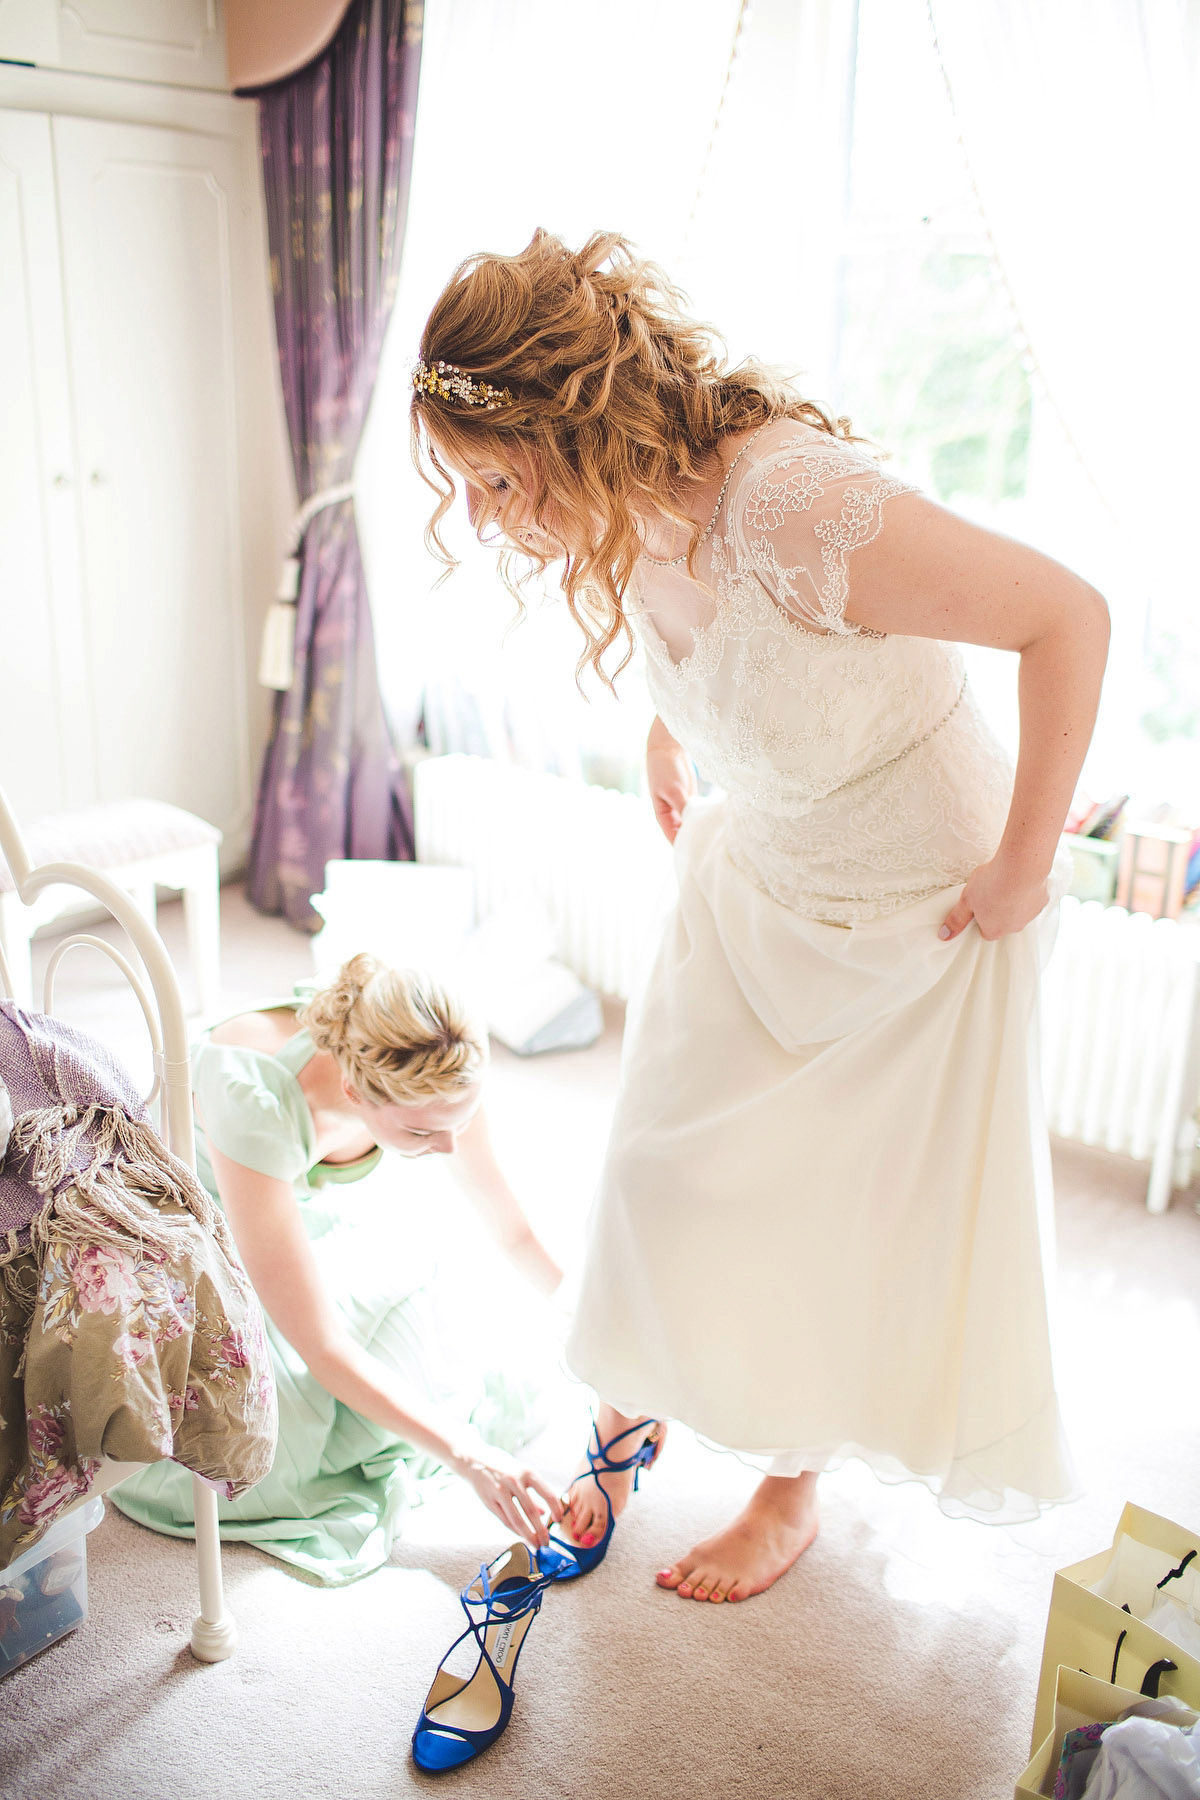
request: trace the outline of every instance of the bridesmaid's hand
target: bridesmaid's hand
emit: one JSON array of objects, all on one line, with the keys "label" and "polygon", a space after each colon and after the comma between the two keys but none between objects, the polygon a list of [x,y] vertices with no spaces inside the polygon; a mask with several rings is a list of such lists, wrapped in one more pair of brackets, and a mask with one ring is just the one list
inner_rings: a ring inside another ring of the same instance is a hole
[{"label": "bridesmaid's hand", "polygon": [[657,719],[647,742],[646,766],[648,787],[657,821],[669,843],[673,843],[681,826],[684,811],[689,801],[696,794],[698,783],[691,759],[681,745],[668,733]]},{"label": "bridesmaid's hand", "polygon": [[471,1485],[485,1506],[509,1529],[514,1531],[532,1548],[544,1547],[549,1541],[547,1515],[556,1523],[561,1523],[565,1515],[563,1501],[550,1485],[534,1471],[500,1449],[477,1440],[455,1451],[449,1466]]},{"label": "bridesmaid's hand", "polygon": [[938,935],[945,940],[956,938],[973,921],[985,939],[994,940],[1021,930],[1044,910],[1049,898],[1047,878],[1016,870],[998,856],[976,869],[967,880],[960,898],[944,920]]}]

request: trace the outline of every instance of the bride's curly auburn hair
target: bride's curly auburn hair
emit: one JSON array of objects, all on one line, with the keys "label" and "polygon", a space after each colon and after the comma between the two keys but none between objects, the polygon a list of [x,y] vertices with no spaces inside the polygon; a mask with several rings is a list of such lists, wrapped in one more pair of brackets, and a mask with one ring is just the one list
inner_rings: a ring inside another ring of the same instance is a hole
[{"label": "bride's curly auburn hair", "polygon": [[601,660],[620,637],[627,663],[633,644],[621,602],[642,546],[634,513],[654,509],[689,531],[688,573],[704,530],[680,510],[686,486],[711,472],[713,454],[722,439],[782,417],[797,418],[838,438],[851,439],[850,425],[798,394],[784,377],[753,360],[729,369],[720,337],[684,312],[684,298],[656,265],[638,258],[628,241],[616,233],[595,232],[577,254],[541,229],[518,255],[475,254],[460,265],[433,307],[422,335],[419,357],[428,368],[441,360],[509,394],[493,409],[414,387],[411,420],[413,461],[439,500],[425,530],[426,544],[450,570],[457,565],[438,529],[457,492],[445,458],[500,475],[508,486],[479,532],[495,522],[510,541],[501,556],[501,573],[520,606],[520,583],[555,559],[512,543],[507,523],[523,501],[562,551],[565,601],[587,639],[578,672],[589,664],[611,686]]}]

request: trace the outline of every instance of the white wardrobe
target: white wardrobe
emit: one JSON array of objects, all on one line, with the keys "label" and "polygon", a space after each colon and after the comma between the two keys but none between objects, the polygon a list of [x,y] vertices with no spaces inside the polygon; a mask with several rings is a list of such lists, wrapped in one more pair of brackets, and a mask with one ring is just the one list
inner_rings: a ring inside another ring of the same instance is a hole
[{"label": "white wardrobe", "polygon": [[293,501],[273,332],[255,105],[227,95],[219,8],[202,0],[0,0],[0,79],[0,779],[22,821],[71,805],[143,795],[175,802],[209,819],[225,832],[227,867],[244,858],[267,719],[266,700],[253,682],[258,634],[274,585]]}]

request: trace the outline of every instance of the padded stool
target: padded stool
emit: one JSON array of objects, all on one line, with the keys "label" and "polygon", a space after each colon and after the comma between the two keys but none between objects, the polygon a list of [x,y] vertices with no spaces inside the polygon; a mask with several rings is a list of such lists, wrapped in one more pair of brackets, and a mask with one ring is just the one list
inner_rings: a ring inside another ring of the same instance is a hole
[{"label": "padded stool", "polygon": [[[201,1013],[213,1012],[219,1003],[219,829],[201,818],[169,803],[135,798],[42,817],[24,833],[34,867],[53,862],[78,862],[103,873],[129,894],[152,925],[155,921],[158,886],[182,892],[189,949]],[[31,942],[37,929],[87,904],[78,889],[66,885],[50,887],[26,905],[17,893],[11,872],[0,857],[0,944],[10,971],[18,1005],[34,1005]]]}]

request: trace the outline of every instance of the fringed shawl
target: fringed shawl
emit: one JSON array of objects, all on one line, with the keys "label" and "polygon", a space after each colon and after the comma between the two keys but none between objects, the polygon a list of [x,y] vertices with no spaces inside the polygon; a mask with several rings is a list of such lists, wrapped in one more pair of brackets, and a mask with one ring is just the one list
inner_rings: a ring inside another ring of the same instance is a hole
[{"label": "fringed shawl", "polygon": [[180,1217],[156,1210],[164,1205],[182,1208],[230,1249],[224,1218],[192,1172],[167,1150],[151,1123],[129,1075],[103,1045],[60,1020],[0,1001],[0,1268],[30,1247],[44,1246],[52,1225],[58,1238],[76,1236],[126,1249],[132,1243],[169,1254],[179,1231]]}]

